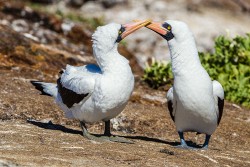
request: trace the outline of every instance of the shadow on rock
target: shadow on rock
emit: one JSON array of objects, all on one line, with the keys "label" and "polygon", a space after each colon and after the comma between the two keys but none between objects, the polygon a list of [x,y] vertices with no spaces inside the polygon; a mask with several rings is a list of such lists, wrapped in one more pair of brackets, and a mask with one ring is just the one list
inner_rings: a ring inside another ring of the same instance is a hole
[{"label": "shadow on rock", "polygon": [[[36,120],[28,119],[27,122],[34,125],[39,127],[41,128],[53,130],[57,130],[61,131],[65,133],[77,134],[82,135],[82,131],[66,128],[65,126],[57,124],[53,124],[51,121],[44,123],[46,122],[40,122]],[[160,139],[143,136],[129,136],[117,135],[113,135],[116,136],[121,137],[129,139],[139,140],[151,142],[160,143],[169,145],[174,146],[176,146],[180,144],[180,142],[174,142],[162,140]],[[196,148],[201,148],[201,146],[191,141],[186,141],[189,146]],[[91,134],[97,137],[99,137],[103,136],[103,134]]]},{"label": "shadow on rock", "polygon": [[58,124],[54,124],[50,121],[46,123],[37,121],[36,120],[28,119],[27,122],[34,125],[39,127],[41,128],[53,130],[57,130],[67,133],[75,134],[79,134],[82,135],[82,131],[71,129],[67,128],[64,126]]},{"label": "shadow on rock", "polygon": [[[177,146],[180,145],[180,142],[175,142],[163,140],[155,138],[152,138],[144,136],[119,136],[122,137],[129,139],[132,139],[146,141],[152,142],[165,144],[173,146]],[[192,147],[195,148],[201,148],[201,146],[191,141],[186,141],[187,145]]]},{"label": "shadow on rock", "polygon": [[179,144],[178,142],[172,142],[159,139],[156,138],[152,138],[144,136],[119,136],[122,137],[129,139],[132,139],[146,141],[159,143],[166,144],[173,146],[175,146]]}]

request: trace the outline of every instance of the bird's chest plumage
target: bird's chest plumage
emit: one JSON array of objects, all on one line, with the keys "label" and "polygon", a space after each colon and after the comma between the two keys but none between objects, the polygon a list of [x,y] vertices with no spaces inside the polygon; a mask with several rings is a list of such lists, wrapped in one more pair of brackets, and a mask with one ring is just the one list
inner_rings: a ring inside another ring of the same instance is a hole
[{"label": "bird's chest plumage", "polygon": [[182,130],[204,132],[200,130],[208,130],[207,133],[214,131],[210,129],[205,128],[207,127],[215,127],[210,125],[216,125],[216,117],[214,100],[213,96],[212,83],[209,77],[205,75],[192,73],[188,76],[175,77],[174,84],[174,95],[176,99],[177,103],[176,114],[176,127]]},{"label": "bird's chest plumage", "polygon": [[193,69],[191,68],[186,68],[178,74],[174,74],[174,90],[176,97],[181,104],[188,109],[202,109],[207,108],[207,105],[211,105],[211,101],[213,101],[213,97],[212,82],[209,76],[205,70],[201,67],[198,67]]},{"label": "bird's chest plumage", "polygon": [[179,78],[181,79],[176,78],[174,84],[174,90],[177,97],[176,97],[182,105],[188,109],[194,109],[204,108],[208,103],[211,104],[210,101],[213,100],[212,91],[212,85],[210,81],[206,82],[206,80],[204,85],[203,82],[203,81],[199,79],[196,80],[191,78],[189,79],[185,79]]},{"label": "bird's chest plumage", "polygon": [[97,81],[94,94],[93,95],[93,100],[95,107],[97,110],[101,110],[103,113],[107,113],[107,115],[116,115],[120,113],[124,108],[133,90],[134,86],[134,77],[130,69],[127,69],[129,70],[125,70],[122,74],[106,74]]},{"label": "bird's chest plumage", "polygon": [[215,104],[213,94],[213,88],[211,80],[208,74],[202,66],[199,59],[198,53],[193,36],[188,36],[186,32],[184,36],[175,36],[176,40],[174,39],[168,42],[170,48],[172,64],[172,70],[174,75],[173,96],[173,106],[174,120],[178,131],[194,131],[202,133],[211,134],[213,133],[216,127],[217,123],[217,117],[215,108]]},{"label": "bird's chest plumage", "polygon": [[85,122],[94,122],[102,120],[104,121],[109,120],[113,118],[122,112],[126,105],[133,90],[134,86],[134,77],[130,69],[127,72],[125,71],[122,76],[114,74],[105,74],[96,80],[95,87],[93,93],[89,99],[83,104],[79,106],[81,108],[75,108],[73,113],[76,118]]}]

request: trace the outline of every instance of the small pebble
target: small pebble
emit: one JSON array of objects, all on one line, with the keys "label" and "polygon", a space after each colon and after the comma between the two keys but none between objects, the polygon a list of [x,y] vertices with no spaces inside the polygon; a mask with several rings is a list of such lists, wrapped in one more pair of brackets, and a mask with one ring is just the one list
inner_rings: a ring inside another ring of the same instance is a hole
[{"label": "small pebble", "polygon": [[170,155],[175,155],[175,153],[174,152],[167,149],[161,149],[160,152],[163,153]]}]

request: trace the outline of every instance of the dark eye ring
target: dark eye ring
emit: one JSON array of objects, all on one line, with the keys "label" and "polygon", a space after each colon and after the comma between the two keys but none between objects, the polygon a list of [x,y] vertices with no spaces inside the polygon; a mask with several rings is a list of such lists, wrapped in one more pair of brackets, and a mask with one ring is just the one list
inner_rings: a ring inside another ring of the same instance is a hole
[{"label": "dark eye ring", "polygon": [[171,25],[167,23],[164,23],[162,26],[168,30],[171,31],[172,29]]},{"label": "dark eye ring", "polygon": [[121,26],[120,30],[118,32],[119,36],[120,35],[125,31],[125,27]]}]

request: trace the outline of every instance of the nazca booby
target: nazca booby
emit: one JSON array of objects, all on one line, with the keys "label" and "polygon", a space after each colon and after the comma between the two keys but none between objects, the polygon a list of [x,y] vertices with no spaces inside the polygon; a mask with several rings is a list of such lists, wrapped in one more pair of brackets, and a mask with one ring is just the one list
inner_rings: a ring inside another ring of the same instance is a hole
[{"label": "nazca booby", "polygon": [[[131,142],[123,138],[112,136],[110,132],[110,120],[122,112],[126,105],[130,97],[134,87],[134,78],[128,60],[119,54],[117,50],[118,43],[127,36],[150,22],[150,20],[146,20],[140,22],[121,25],[120,24],[112,23],[99,27],[92,36],[93,46],[93,53],[98,65],[91,64],[78,67],[67,65],[65,70],[61,71],[61,77],[57,80],[57,84],[37,81],[31,81],[32,84],[45,95],[51,96],[55,98],[56,102],[65,113],[65,117],[79,120],[83,132],[83,136],[92,140],[106,140],[122,142]],[[91,123],[104,120],[105,124],[105,129],[104,136],[98,137],[93,135],[88,132],[85,123]]]},{"label": "nazca booby", "polygon": [[163,23],[155,22],[146,26],[148,28],[154,31],[167,40],[170,52],[173,76],[174,74],[174,82],[173,87],[170,88],[167,93],[167,102],[170,115],[176,126],[180,139],[181,145],[177,147],[186,148],[191,148],[186,144],[183,133],[189,131],[207,134],[202,148],[207,149],[209,142],[211,136],[220,122],[222,116],[224,103],[224,91],[220,83],[217,80],[211,81],[210,77],[201,64],[193,35],[189,28],[185,23],[180,21],[168,20]]}]

